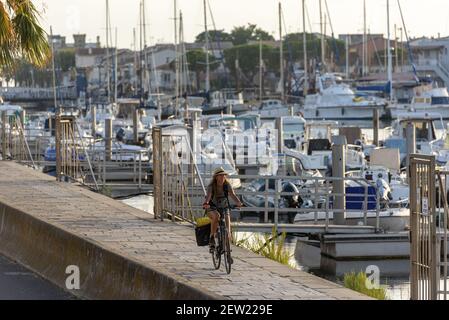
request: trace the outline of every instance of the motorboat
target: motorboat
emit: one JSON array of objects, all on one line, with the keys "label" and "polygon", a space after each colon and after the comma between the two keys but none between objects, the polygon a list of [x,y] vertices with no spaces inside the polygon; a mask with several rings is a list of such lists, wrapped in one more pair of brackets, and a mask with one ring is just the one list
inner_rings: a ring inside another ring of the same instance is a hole
[{"label": "motorboat", "polygon": [[402,112],[404,113],[397,113],[398,119],[394,121],[391,134],[383,142],[383,146],[390,149],[399,149],[401,157],[401,166],[405,168],[405,164],[407,155],[407,127],[409,123],[413,124],[415,128],[416,146],[416,152],[420,154],[429,155],[435,155],[438,163],[443,165],[449,161],[449,145],[447,139],[447,132],[442,118],[440,114],[436,113],[420,112]]},{"label": "motorboat", "polygon": [[299,110],[299,106],[291,106],[285,105],[281,100],[271,99],[269,100],[262,101],[258,109],[258,110],[247,113],[248,114],[254,114],[254,113],[258,114],[262,117],[269,118],[275,118],[289,116],[296,114]]},{"label": "motorboat", "polygon": [[418,96],[413,97],[411,104],[396,104],[390,108],[391,117],[394,119],[399,119],[404,112],[412,113],[415,112],[419,114],[425,112],[432,113],[436,113],[440,114],[442,118],[446,120],[449,119],[449,94],[447,88],[432,88],[431,90],[425,91]]},{"label": "motorboat", "polygon": [[209,97],[205,101],[202,107],[203,111],[203,114],[219,114],[226,111],[227,108],[230,107],[236,111],[244,111],[246,108],[243,98],[242,92],[236,92],[235,90],[227,89],[223,89],[223,90],[211,92]]},{"label": "motorboat", "polygon": [[364,95],[358,95],[351,89],[349,85],[342,83],[340,78],[332,74],[327,74],[317,77],[318,93],[306,96],[304,110],[304,116],[307,120],[311,119],[330,120],[369,120],[373,118],[373,109],[378,109],[380,118],[386,114],[386,108],[387,104],[386,100],[374,96]]}]

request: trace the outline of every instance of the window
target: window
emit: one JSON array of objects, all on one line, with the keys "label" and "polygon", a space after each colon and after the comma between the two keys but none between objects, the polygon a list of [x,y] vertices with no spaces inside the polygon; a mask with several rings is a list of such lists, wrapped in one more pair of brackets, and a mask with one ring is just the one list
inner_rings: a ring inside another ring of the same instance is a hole
[{"label": "window", "polygon": [[163,74],[162,77],[163,82],[166,82],[167,83],[171,81],[171,75],[169,74]]}]

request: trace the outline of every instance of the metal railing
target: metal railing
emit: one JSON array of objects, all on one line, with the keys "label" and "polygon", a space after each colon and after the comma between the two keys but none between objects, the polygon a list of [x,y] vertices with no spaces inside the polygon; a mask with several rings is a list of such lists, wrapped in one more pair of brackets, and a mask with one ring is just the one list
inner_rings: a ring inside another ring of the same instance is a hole
[{"label": "metal railing", "polygon": [[437,278],[436,280],[437,284],[437,298],[440,300],[448,300],[448,296],[449,292],[448,287],[449,283],[448,264],[448,238],[449,234],[448,230],[449,216],[449,210],[447,193],[449,180],[449,171],[439,171],[437,174],[439,191],[436,212],[436,246],[437,270],[436,274]]},{"label": "metal railing", "polygon": [[4,111],[2,114],[2,129],[0,137],[1,141],[1,148],[2,158],[5,160],[9,159],[13,159],[21,163],[27,163],[34,168],[36,167],[24,130],[22,122],[19,115],[15,114],[13,115],[9,115]]},{"label": "metal railing", "polygon": [[411,265],[411,300],[448,300],[448,283],[449,279],[448,270],[448,216],[449,212],[448,205],[448,178],[449,172],[435,170],[435,156],[410,155],[410,221],[411,229],[410,233],[411,243],[410,261]]},{"label": "metal railing", "polygon": [[[91,163],[89,154],[87,153],[84,141],[75,118],[71,117],[62,117],[59,115],[56,116],[56,135],[55,139],[56,165],[56,176],[58,181],[68,180],[85,184],[88,172],[92,178],[96,190],[98,190],[98,186]],[[83,162],[87,163],[87,168],[81,163]]]},{"label": "metal railing", "polygon": [[[275,176],[243,175],[232,175],[228,177],[234,186],[242,185],[246,188],[236,188],[236,193],[242,200],[245,205],[241,210],[240,216],[244,218],[255,214],[262,223],[272,222],[276,226],[285,220],[290,223],[294,223],[297,216],[297,223],[304,223],[324,225],[326,230],[332,224],[333,214],[343,213],[358,217],[357,224],[361,223],[365,226],[371,224],[376,230],[380,230],[380,216],[382,204],[377,193],[377,189],[374,183],[363,178],[351,177],[340,178],[326,177],[281,175]],[[213,171],[221,165],[214,163],[209,164],[198,161],[199,157],[192,152],[188,136],[164,135],[161,129],[155,128],[153,132],[153,147],[155,216],[161,218],[168,215],[172,218],[195,223],[195,219],[204,216],[202,205],[205,199],[206,189],[206,182],[211,180]],[[357,189],[348,193],[338,193],[333,190],[333,183],[341,180]],[[339,197],[345,198],[346,209],[335,209],[335,200]],[[310,205],[293,205],[295,196],[301,198],[303,203],[307,202]],[[300,189],[292,191],[284,187],[289,183]],[[187,145],[187,152],[181,148],[182,142]],[[252,188],[250,183],[256,181]]]},{"label": "metal railing", "polygon": [[[150,151],[146,149],[139,149],[125,148],[120,144],[112,140],[113,147],[109,158],[105,139],[95,140],[84,136],[77,120],[73,117],[64,117],[55,122],[55,126],[52,130],[56,136],[52,137],[49,129],[23,127],[20,116],[16,115],[6,117],[6,113],[4,113],[6,121],[4,130],[5,134],[0,134],[1,148],[0,152],[5,154],[4,159],[15,161],[51,173],[54,169],[59,181],[80,183],[96,191],[106,191],[110,189],[120,191],[127,191],[123,194],[138,194],[143,192],[147,193],[151,190],[150,185],[152,166],[150,159]],[[59,152],[57,156],[55,154],[59,147]]]}]

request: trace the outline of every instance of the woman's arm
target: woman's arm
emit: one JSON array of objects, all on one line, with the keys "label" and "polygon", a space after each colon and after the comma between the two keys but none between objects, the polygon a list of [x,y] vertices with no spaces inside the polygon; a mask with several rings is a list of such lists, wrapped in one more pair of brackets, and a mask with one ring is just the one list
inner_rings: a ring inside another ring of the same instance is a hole
[{"label": "woman's arm", "polygon": [[210,207],[209,204],[211,200],[212,196],[212,193],[210,188],[207,189],[206,199],[205,197],[205,202],[203,203],[203,207],[204,209],[208,209]]},{"label": "woman's arm", "polygon": [[235,203],[236,203],[239,208],[240,206],[241,208],[242,204],[240,200],[236,194],[235,193],[235,192],[231,185],[230,188],[230,193],[231,197]]}]

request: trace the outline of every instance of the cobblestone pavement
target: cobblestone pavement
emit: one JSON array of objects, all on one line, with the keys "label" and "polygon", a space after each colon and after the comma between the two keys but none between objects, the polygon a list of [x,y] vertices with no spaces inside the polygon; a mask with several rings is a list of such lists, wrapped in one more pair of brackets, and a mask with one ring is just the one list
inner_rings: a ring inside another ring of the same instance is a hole
[{"label": "cobblestone pavement", "polygon": [[151,215],[101,195],[89,191],[75,185],[55,182],[53,178],[14,163],[0,161],[0,201],[41,219],[63,228],[103,246],[128,258],[150,266],[162,269],[187,281],[222,296],[226,299],[319,300],[367,299],[367,297],[328,281],[301,271],[292,269],[243,249],[234,247],[233,252],[234,263],[231,275],[227,275],[223,268],[217,271],[213,267],[210,255],[207,248],[197,247],[192,227],[154,220]]}]

